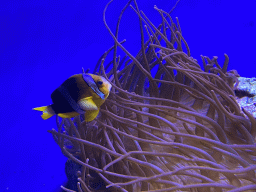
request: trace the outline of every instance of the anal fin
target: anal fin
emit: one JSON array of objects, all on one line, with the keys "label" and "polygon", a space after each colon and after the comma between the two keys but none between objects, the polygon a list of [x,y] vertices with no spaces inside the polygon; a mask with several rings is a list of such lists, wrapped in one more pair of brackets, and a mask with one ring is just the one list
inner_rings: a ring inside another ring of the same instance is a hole
[{"label": "anal fin", "polygon": [[58,113],[58,116],[64,118],[71,118],[79,115],[79,113],[75,112],[70,112],[66,113]]},{"label": "anal fin", "polygon": [[88,122],[92,121],[97,117],[99,113],[99,108],[98,110],[86,111],[85,116],[85,121]]}]

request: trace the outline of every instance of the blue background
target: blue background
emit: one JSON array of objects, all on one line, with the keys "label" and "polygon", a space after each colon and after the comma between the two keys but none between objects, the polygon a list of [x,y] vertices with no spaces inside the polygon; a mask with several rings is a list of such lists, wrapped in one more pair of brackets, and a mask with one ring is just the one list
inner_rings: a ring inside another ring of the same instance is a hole
[{"label": "blue background", "polygon": [[[64,170],[66,158],[62,154],[59,148],[47,131],[56,127],[55,117],[43,122],[40,116],[40,112],[32,111],[31,108],[51,104],[50,93],[72,74],[81,73],[81,67],[93,69],[100,56],[113,44],[113,40],[107,31],[103,23],[103,10],[108,0],[81,1],[83,0],[57,1],[48,0],[42,1],[29,0],[25,1],[14,1],[10,0],[1,3],[0,10],[0,63],[1,113],[0,117],[1,123],[0,146],[1,150],[0,163],[0,191],[21,192],[29,191],[44,192],[58,191],[60,185],[66,182]],[[230,58],[229,69],[237,69],[239,74],[246,77],[256,77],[255,70],[256,60],[255,56],[256,32],[255,28],[256,22],[255,16],[256,0],[237,1],[225,0],[182,0],[171,16],[179,18],[180,23],[183,34],[191,49],[191,55],[201,63],[200,54],[219,57],[219,62],[222,66],[224,59],[224,53],[228,54]],[[123,17],[120,28],[119,40],[128,39],[124,45],[133,55],[139,51],[140,39],[137,15],[129,8]],[[166,11],[170,10],[175,3],[175,0],[137,0],[140,9],[144,11],[154,24],[158,26],[160,19],[158,12],[153,9],[154,4]],[[118,16],[126,0],[116,0],[110,6],[107,12],[107,21],[112,30],[114,30]]]}]

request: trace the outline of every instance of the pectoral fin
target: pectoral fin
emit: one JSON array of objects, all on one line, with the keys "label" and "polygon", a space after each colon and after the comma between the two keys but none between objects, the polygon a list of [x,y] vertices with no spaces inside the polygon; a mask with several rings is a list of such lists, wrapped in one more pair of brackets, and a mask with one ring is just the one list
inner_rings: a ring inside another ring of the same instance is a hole
[{"label": "pectoral fin", "polygon": [[80,108],[86,111],[91,110],[98,110],[98,108],[92,99],[92,97],[87,97],[85,98],[84,98],[78,101],[78,104]]},{"label": "pectoral fin", "polygon": [[85,121],[88,122],[92,121],[96,118],[99,113],[99,108],[98,110],[88,111],[86,111],[85,116]]}]

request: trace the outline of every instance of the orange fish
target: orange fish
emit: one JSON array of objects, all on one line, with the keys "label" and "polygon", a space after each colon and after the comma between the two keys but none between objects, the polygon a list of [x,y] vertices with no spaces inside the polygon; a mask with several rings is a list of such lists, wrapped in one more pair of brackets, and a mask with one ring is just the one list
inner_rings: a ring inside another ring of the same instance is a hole
[{"label": "orange fish", "polygon": [[69,118],[74,117],[81,114],[85,114],[85,121],[89,122],[95,119],[98,115],[100,106],[104,103],[108,96],[112,86],[104,77],[88,73],[77,74],[72,76],[62,83],[62,85],[52,92],[51,97],[53,104],[46,106],[41,107],[33,108],[33,110],[41,111],[44,113],[40,116],[45,120],[51,117],[55,114],[63,118]]}]

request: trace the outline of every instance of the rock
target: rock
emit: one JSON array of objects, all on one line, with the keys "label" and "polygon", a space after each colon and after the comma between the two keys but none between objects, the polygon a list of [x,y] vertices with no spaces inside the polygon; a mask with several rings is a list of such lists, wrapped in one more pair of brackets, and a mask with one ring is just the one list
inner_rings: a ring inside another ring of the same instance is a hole
[{"label": "rock", "polygon": [[247,111],[252,114],[256,119],[256,105],[255,107],[256,101],[256,78],[254,77],[252,78],[238,77],[238,84],[236,88],[235,93],[237,97],[237,101],[240,106],[241,107],[242,107]]}]

